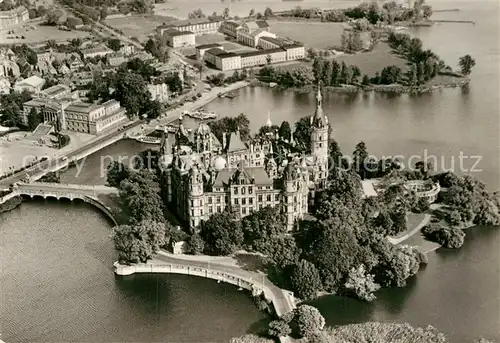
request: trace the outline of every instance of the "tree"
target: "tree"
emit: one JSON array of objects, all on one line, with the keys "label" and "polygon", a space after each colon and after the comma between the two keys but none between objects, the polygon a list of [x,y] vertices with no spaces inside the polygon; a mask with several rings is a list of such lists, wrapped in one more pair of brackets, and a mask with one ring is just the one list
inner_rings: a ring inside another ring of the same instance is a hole
[{"label": "tree", "polygon": [[108,39],[107,44],[108,47],[114,51],[119,51],[121,47],[121,42],[120,40],[115,38],[110,38],[112,39]]},{"label": "tree", "polygon": [[112,237],[115,245],[115,249],[118,251],[120,263],[124,263],[128,264],[133,263],[145,263],[152,258],[155,253],[159,250],[161,246],[165,245],[167,237],[167,230],[164,223],[146,220],[133,225],[121,225],[113,228]]},{"label": "tree", "polygon": [[459,58],[459,65],[461,69],[462,74],[466,75],[470,75],[472,69],[476,64],[475,60],[471,55],[467,54]]},{"label": "tree", "polygon": [[248,17],[250,17],[250,18],[254,16],[255,14],[255,9],[252,8],[249,13]]},{"label": "tree", "polygon": [[356,171],[361,177],[363,180],[366,176],[367,168],[366,169],[366,164],[368,156],[369,156],[367,151],[366,144],[362,141],[357,144],[353,153],[353,162],[356,169],[355,168]]},{"label": "tree", "polygon": [[270,238],[269,246],[267,255],[271,262],[278,268],[283,270],[289,266],[296,264],[300,255],[301,251],[297,246],[295,241],[292,236],[282,235],[275,235]]},{"label": "tree", "polygon": [[271,242],[273,237],[280,235],[284,235],[286,232],[286,228],[284,224],[284,219],[279,208],[266,207],[243,218],[241,222],[244,238],[245,245],[251,250],[260,252],[266,254],[269,252]]},{"label": "tree", "polygon": [[394,286],[399,287],[405,287],[407,279],[414,275],[418,272],[420,263],[418,249],[407,245],[402,246],[398,245],[392,249],[387,251],[383,254],[379,254],[380,261],[374,271],[375,273],[375,280],[380,284],[386,287],[390,287]]},{"label": "tree", "polygon": [[380,285],[374,282],[374,279],[373,275],[368,274],[363,264],[356,268],[352,268],[350,272],[346,282],[344,286],[347,290],[353,293],[358,298],[369,302],[376,299],[375,292],[380,289]]},{"label": "tree", "polygon": [[194,66],[198,71],[200,80],[202,79],[202,74],[205,68],[204,62],[200,60],[197,60]]},{"label": "tree", "polygon": [[111,187],[119,187],[120,183],[124,180],[130,177],[131,172],[127,166],[120,162],[116,161],[112,161],[107,167],[107,184]]},{"label": "tree", "polygon": [[106,19],[106,18],[108,15],[108,10],[107,6],[102,6],[100,10],[100,12],[99,17],[101,21]]},{"label": "tree", "polygon": [[45,24],[50,26],[54,26],[58,24],[59,20],[59,14],[56,10],[52,8],[47,11],[45,19]]},{"label": "tree", "polygon": [[295,124],[294,138],[298,144],[298,148],[305,153],[309,153],[311,148],[311,128],[310,117],[303,117],[299,120]]},{"label": "tree", "polygon": [[294,321],[296,322],[298,329],[298,334],[302,337],[310,337],[324,328],[325,324],[325,320],[317,308],[309,305],[301,305],[295,309],[295,314]]},{"label": "tree", "polygon": [[291,277],[291,282],[293,290],[298,297],[305,300],[309,300],[315,298],[318,291],[322,290],[322,285],[320,276],[318,271],[314,265],[306,260],[302,259],[294,268]]},{"label": "tree", "polygon": [[187,253],[194,255],[202,254],[204,250],[205,243],[202,238],[198,233],[193,233],[195,234],[191,235],[187,242]]},{"label": "tree", "polygon": [[213,215],[204,223],[203,223],[200,235],[205,242],[207,250],[211,253],[218,256],[224,256],[229,255],[240,249],[243,242],[243,233],[240,222],[235,220],[234,216],[228,212],[224,212],[222,213],[217,213]]},{"label": "tree", "polygon": [[292,331],[289,325],[289,324],[282,320],[274,320],[269,323],[269,331],[268,329],[269,336],[278,338],[281,337],[285,337],[290,335]]},{"label": "tree", "polygon": [[31,108],[31,109],[27,117],[27,125],[29,130],[32,131],[41,123],[43,122],[43,117],[42,113],[36,110],[35,108]]},{"label": "tree", "polygon": [[381,75],[380,84],[384,84],[387,85],[397,83],[400,79],[402,75],[402,72],[400,68],[394,65],[386,67],[382,70]]},{"label": "tree", "polygon": [[205,16],[205,15],[201,9],[199,8],[189,13],[188,16],[189,19],[195,19],[204,18]]},{"label": "tree", "polygon": [[423,5],[422,8],[422,14],[424,19],[428,19],[432,16],[433,12],[432,7],[428,5]]},{"label": "tree", "polygon": [[287,121],[283,121],[278,131],[279,136],[283,139],[290,140],[291,136],[291,129],[290,125]]},{"label": "tree", "polygon": [[228,19],[229,18],[229,14],[230,12],[229,8],[226,7],[223,11],[223,15],[224,19]]},{"label": "tree", "polygon": [[163,106],[161,102],[157,100],[149,100],[145,102],[142,112],[143,110],[143,115],[146,115],[148,119],[155,119],[161,117],[161,116],[163,112]]},{"label": "tree", "polygon": [[272,9],[268,7],[267,6],[264,12],[264,16],[267,18],[272,17],[274,15]]},{"label": "tree", "polygon": [[120,182],[119,189],[119,196],[122,209],[128,216],[130,224],[134,224],[144,220],[152,220],[158,222],[164,222],[163,207],[163,202],[160,196],[160,187],[156,177],[153,172],[147,169],[143,169],[138,172],[131,173],[129,177]]},{"label": "tree", "polygon": [[141,110],[150,98],[150,94],[143,79],[140,75],[131,72],[121,71],[116,74],[114,81],[115,90],[112,97],[121,103],[120,104],[127,110],[128,117],[135,117],[140,114]]}]

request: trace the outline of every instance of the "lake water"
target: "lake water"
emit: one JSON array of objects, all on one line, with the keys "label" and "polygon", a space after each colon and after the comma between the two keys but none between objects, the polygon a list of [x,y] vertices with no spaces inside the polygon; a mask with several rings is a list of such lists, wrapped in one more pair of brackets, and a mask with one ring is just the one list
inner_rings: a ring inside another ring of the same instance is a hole
[{"label": "lake water", "polygon": [[[91,342],[112,341],[223,342],[233,336],[258,329],[266,317],[257,311],[247,294],[237,291],[234,287],[199,278],[169,275],[150,275],[115,278],[111,267],[115,254],[108,236],[111,225],[100,213],[84,204],[47,202],[28,202],[15,210],[0,216],[0,325],[1,339],[7,342]],[[435,8],[461,7],[461,12],[435,14],[435,18],[476,20],[476,25],[444,24],[412,31],[454,67],[460,55],[470,52],[476,59],[477,65],[473,71],[471,88],[465,94],[459,89],[444,90],[430,95],[389,97],[385,95],[351,96],[325,93],[325,110],[335,130],[335,137],[345,153],[351,153],[357,141],[364,140],[370,152],[378,156],[400,154],[407,156],[429,154],[446,156],[445,167],[449,168],[452,155],[458,160],[459,153],[482,156],[476,174],[493,190],[499,189],[499,44],[498,3],[436,3]],[[315,301],[330,325],[363,322],[369,320],[404,322],[422,326],[430,324],[447,333],[453,342],[464,343],[480,337],[499,340],[500,234],[499,228],[475,228],[468,231],[465,245],[458,251],[438,251],[429,255],[429,264],[405,288],[379,291],[377,300],[369,304],[350,299],[329,296]],[[291,122],[314,111],[314,99],[312,95],[258,88],[242,89],[236,99],[217,99],[206,107],[224,116],[247,113],[254,129],[264,124],[270,109],[275,124],[287,119]],[[99,172],[101,156],[116,156],[140,151],[147,147],[133,141],[121,141],[90,157],[77,178],[75,169],[63,174],[63,182],[105,183]]]}]

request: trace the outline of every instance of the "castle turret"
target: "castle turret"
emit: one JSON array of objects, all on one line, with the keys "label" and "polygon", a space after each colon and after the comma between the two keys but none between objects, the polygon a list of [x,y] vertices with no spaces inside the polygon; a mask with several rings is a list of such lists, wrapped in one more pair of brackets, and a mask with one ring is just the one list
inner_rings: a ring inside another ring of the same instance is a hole
[{"label": "castle turret", "polygon": [[329,132],[328,118],[324,115],[322,105],[322,97],[319,85],[316,97],[316,107],[314,115],[311,118],[311,152],[315,162],[315,169],[313,172],[314,181],[317,187],[320,188],[324,187],[328,176],[328,130]]},{"label": "castle turret", "polygon": [[189,202],[188,206],[189,216],[189,224],[192,229],[198,227],[201,222],[204,218],[203,189],[203,177],[197,166],[193,165],[189,173]]},{"label": "castle turret", "polygon": [[[305,186],[300,169],[298,164],[291,160],[290,160],[285,168],[283,177],[284,187],[284,211],[286,218],[287,231],[292,231],[297,219],[302,218],[304,214],[303,208],[304,210],[303,201],[307,202],[307,188],[304,193]],[[307,206],[305,208],[307,211]]]}]

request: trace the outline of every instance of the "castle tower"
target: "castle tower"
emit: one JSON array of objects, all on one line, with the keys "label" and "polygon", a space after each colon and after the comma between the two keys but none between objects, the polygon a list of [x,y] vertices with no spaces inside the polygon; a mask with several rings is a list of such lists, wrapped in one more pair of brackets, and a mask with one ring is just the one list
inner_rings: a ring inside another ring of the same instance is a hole
[{"label": "castle tower", "polygon": [[271,179],[276,179],[278,176],[278,169],[277,164],[272,155],[271,155],[268,160],[266,166],[266,171],[268,175]]},{"label": "castle tower", "polygon": [[329,132],[328,118],[324,115],[322,105],[322,97],[319,85],[316,97],[316,109],[314,114],[311,118],[311,151],[315,161],[315,167],[313,173],[314,181],[317,187],[320,188],[324,187],[328,176],[328,130]]},{"label": "castle tower", "polygon": [[208,125],[202,122],[198,127],[195,132],[194,139],[195,148],[197,152],[201,154],[203,163],[206,169],[210,166],[211,158],[214,147],[213,137],[210,129]]},{"label": "castle tower", "polygon": [[189,225],[191,228],[195,228],[199,226],[204,217],[204,213],[203,194],[203,178],[197,166],[193,165],[189,173],[189,198],[188,209]]},{"label": "castle tower", "polygon": [[294,161],[289,161],[285,169],[283,177],[284,185],[284,211],[286,218],[286,226],[288,231],[293,230],[296,220],[303,217],[303,201],[307,201],[307,199],[303,199],[303,182],[299,167]]}]

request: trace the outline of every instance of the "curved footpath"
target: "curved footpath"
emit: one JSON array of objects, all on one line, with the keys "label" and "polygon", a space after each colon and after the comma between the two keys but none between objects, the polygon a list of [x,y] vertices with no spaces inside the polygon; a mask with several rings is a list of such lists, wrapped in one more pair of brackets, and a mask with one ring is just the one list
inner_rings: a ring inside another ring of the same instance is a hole
[{"label": "curved footpath", "polygon": [[[201,255],[198,259],[194,256],[189,256],[189,259],[183,258],[182,255],[173,255],[160,251],[154,259],[144,264],[126,265],[122,265],[117,262],[114,265],[116,274],[121,275],[130,275],[136,273],[171,273],[191,275],[210,278],[230,283],[249,290],[263,292],[266,299],[272,302],[277,316],[280,316],[293,310],[296,308],[295,300],[292,292],[279,288],[269,281],[266,275],[261,273],[245,270],[237,266],[210,262],[201,258],[205,257]],[[288,343],[294,341],[289,337],[283,337],[279,339],[281,343]]]}]

